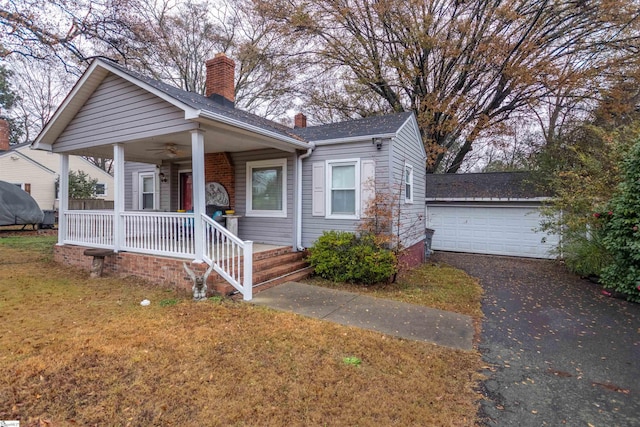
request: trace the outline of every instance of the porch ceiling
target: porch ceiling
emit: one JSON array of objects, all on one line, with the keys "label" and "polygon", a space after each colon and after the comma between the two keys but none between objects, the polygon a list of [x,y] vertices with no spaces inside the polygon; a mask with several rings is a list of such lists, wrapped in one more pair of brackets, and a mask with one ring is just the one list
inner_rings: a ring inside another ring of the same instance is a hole
[{"label": "porch ceiling", "polygon": [[[199,123],[200,128],[204,133],[204,145],[205,153],[226,152],[235,152],[248,151],[269,148],[274,148],[289,152],[295,151],[291,145],[278,140],[220,123],[213,124],[209,123]],[[124,141],[125,151],[125,160],[159,164],[164,160],[191,159],[191,131],[185,131],[176,133],[169,133],[146,138]],[[113,158],[113,144],[106,144],[67,152],[71,154],[94,157]],[[166,150],[167,144],[174,144],[177,150],[176,154],[171,153]]]}]

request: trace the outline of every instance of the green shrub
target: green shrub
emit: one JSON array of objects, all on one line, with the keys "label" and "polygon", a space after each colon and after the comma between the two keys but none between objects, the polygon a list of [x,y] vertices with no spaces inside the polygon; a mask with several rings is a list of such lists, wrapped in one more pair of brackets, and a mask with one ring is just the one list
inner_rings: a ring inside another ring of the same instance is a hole
[{"label": "green shrub", "polygon": [[601,281],[606,287],[625,294],[630,301],[640,302],[640,141],[632,149],[622,166],[623,180],[619,186],[618,191],[611,200],[610,205],[611,215],[607,215],[603,229],[604,234],[603,241],[605,247],[611,253],[612,261],[602,272]]},{"label": "green shrub", "polygon": [[597,231],[587,238],[586,233],[577,233],[565,235],[563,240],[562,252],[567,268],[571,271],[582,276],[599,276],[604,268],[611,262],[611,258],[602,241],[601,232]]},{"label": "green shrub", "polygon": [[309,263],[314,267],[316,274],[326,279],[338,282],[352,282],[370,284],[386,281],[397,272],[397,261],[395,255],[392,251],[383,248],[377,244],[374,236],[370,235],[357,236],[353,233],[338,231],[326,231],[310,249]]}]

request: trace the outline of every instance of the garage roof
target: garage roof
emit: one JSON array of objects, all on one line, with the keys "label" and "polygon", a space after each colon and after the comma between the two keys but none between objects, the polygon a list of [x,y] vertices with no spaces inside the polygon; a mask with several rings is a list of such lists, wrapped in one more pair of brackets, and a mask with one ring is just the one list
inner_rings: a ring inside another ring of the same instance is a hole
[{"label": "garage roof", "polygon": [[513,199],[530,199],[548,197],[549,193],[544,191],[534,182],[533,175],[528,172],[493,172],[487,173],[441,174],[427,174],[426,187],[426,199],[476,199],[480,198]]}]

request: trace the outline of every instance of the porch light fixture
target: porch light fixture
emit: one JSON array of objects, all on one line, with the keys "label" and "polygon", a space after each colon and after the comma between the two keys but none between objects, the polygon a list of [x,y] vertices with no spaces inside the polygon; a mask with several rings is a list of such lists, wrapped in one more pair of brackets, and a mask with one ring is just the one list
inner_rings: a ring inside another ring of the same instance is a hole
[{"label": "porch light fixture", "polygon": [[372,144],[374,144],[379,151],[382,147],[382,145],[383,141],[382,138],[372,138]]},{"label": "porch light fixture", "polygon": [[160,180],[162,183],[166,183],[168,180],[168,179],[165,175],[164,173],[160,172],[158,176]]}]

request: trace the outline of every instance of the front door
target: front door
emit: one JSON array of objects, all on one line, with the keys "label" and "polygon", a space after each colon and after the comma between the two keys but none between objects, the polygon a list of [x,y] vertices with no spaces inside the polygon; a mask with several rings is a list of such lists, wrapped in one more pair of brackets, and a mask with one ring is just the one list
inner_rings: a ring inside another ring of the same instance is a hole
[{"label": "front door", "polygon": [[182,172],[179,174],[180,178],[180,209],[187,211],[193,211],[193,204],[192,199],[193,195],[192,176],[192,172]]}]

